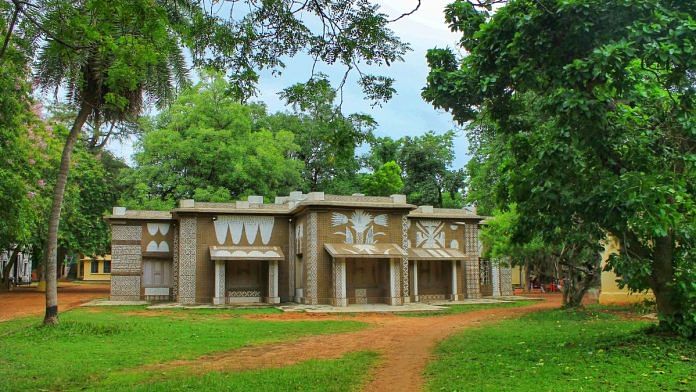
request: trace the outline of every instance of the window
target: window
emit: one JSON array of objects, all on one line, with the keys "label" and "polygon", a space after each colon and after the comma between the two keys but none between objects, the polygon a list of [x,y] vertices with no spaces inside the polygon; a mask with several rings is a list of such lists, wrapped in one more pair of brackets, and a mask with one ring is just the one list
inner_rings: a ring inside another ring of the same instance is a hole
[{"label": "window", "polygon": [[99,262],[93,260],[92,262],[91,260],[91,273],[98,273]]},{"label": "window", "polygon": [[106,273],[110,273],[111,271],[111,261],[106,260],[104,261],[103,272]]}]

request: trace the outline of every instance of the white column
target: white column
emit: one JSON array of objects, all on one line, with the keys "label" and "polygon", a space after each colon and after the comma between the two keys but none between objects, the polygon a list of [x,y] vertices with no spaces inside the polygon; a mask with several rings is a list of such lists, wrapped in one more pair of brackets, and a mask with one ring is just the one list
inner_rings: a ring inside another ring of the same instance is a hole
[{"label": "white column", "polygon": [[278,295],[278,260],[268,260],[268,292],[267,303],[274,304],[280,303],[280,299]]},{"label": "white column", "polygon": [[451,300],[456,301],[458,300],[457,287],[457,260],[452,260],[451,263]]},{"label": "white column", "polygon": [[343,307],[348,306],[348,299],[346,293],[346,262],[344,258],[335,258],[334,261],[334,305]]},{"label": "white column", "polygon": [[213,299],[213,303],[217,305],[225,304],[225,279],[226,281],[225,260],[215,260],[215,295]]},{"label": "white column", "polygon": [[413,270],[412,274],[413,278],[413,285],[412,290],[414,297],[414,302],[419,302],[418,281],[418,260],[414,260],[413,265]]},{"label": "white column", "polygon": [[399,295],[399,273],[400,267],[399,263],[400,259],[389,259],[389,274],[390,288],[390,292],[389,305],[401,305],[401,299]]}]

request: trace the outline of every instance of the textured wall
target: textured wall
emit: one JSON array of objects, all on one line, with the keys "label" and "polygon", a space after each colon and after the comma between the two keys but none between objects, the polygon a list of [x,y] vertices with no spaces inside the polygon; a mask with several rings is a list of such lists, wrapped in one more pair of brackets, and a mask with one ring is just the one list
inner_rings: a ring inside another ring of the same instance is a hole
[{"label": "textured wall", "polygon": [[116,301],[131,301],[140,299],[140,278],[142,263],[141,241],[142,233],[142,225],[112,225],[112,268],[111,291],[110,299]]},{"label": "textured wall", "polygon": [[180,303],[191,304],[196,302],[196,261],[197,251],[196,247],[197,243],[197,219],[194,217],[182,217],[180,221],[179,236],[179,269],[178,300]]}]

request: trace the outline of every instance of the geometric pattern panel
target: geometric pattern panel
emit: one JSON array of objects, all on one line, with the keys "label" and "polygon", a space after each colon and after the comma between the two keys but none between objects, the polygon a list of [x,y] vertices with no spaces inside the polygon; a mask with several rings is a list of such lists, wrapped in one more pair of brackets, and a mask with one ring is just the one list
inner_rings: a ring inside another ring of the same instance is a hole
[{"label": "geometric pattern panel", "polygon": [[[409,283],[408,272],[409,260],[408,256],[404,256],[406,257],[402,257],[401,273],[402,281],[401,283],[402,287],[402,293],[405,298],[409,297]],[[407,216],[407,215],[403,214],[402,217],[402,246],[408,255],[409,242],[408,237],[409,222]]]},{"label": "geometric pattern panel", "polygon": [[512,284],[512,271],[510,267],[506,266],[500,266],[500,291],[502,296],[509,296],[513,295]]},{"label": "geometric pattern panel", "polygon": [[139,245],[124,245],[112,244],[112,273],[127,272],[136,273],[140,272],[142,263],[141,246]]},{"label": "geometric pattern panel", "polygon": [[306,269],[307,277],[305,299],[305,303],[314,305],[318,303],[318,253],[317,249],[318,235],[317,231],[318,217],[316,212],[312,212],[309,214],[308,225],[307,254]]},{"label": "geometric pattern panel", "polygon": [[479,266],[479,259],[470,258],[464,261],[465,271],[466,298],[474,299],[481,297],[480,283]]},{"label": "geometric pattern panel", "polygon": [[141,281],[140,276],[111,276],[111,300],[140,300],[140,291]]},{"label": "geometric pattern panel", "polygon": [[112,225],[112,240],[117,240],[115,241],[123,240],[140,241],[142,236],[142,227],[138,225],[139,226],[127,225]]},{"label": "geometric pattern panel", "polygon": [[197,223],[196,218],[189,217],[185,217],[180,220],[179,251],[179,290],[178,301],[182,303],[195,303],[195,293],[196,289],[195,280],[196,271]]}]

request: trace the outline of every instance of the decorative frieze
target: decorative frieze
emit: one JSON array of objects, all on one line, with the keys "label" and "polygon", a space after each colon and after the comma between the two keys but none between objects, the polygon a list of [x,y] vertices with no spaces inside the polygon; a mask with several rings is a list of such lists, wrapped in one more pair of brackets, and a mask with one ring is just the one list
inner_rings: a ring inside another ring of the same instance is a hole
[{"label": "decorative frieze", "polygon": [[402,291],[403,299],[406,303],[410,302],[409,289],[409,264],[408,253],[409,247],[408,232],[410,225],[407,215],[402,215],[401,230],[402,228],[402,249],[406,252],[406,256],[402,257],[401,262]]}]

